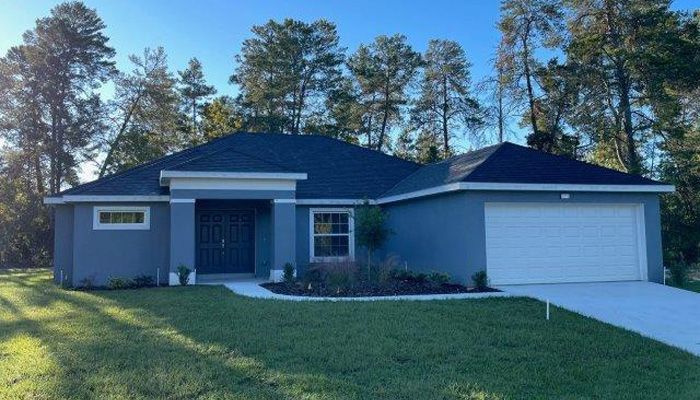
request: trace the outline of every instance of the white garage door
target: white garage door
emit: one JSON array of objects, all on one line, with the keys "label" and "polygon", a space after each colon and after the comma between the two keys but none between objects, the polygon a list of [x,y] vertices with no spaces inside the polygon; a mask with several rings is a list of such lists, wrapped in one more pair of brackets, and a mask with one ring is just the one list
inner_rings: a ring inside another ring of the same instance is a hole
[{"label": "white garage door", "polygon": [[490,203],[485,206],[487,271],[491,284],[510,284],[638,280],[647,279],[640,266],[645,264],[643,233],[643,218],[639,205],[609,205],[593,204],[589,205],[546,203],[529,204],[507,203]]}]

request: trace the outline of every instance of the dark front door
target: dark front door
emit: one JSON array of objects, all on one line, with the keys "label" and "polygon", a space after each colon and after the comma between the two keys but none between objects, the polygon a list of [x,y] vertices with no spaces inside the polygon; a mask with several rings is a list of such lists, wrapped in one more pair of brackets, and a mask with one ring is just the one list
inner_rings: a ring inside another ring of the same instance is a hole
[{"label": "dark front door", "polygon": [[204,274],[229,273],[254,273],[254,212],[249,210],[203,210],[198,213],[197,230],[197,268],[199,273]]}]

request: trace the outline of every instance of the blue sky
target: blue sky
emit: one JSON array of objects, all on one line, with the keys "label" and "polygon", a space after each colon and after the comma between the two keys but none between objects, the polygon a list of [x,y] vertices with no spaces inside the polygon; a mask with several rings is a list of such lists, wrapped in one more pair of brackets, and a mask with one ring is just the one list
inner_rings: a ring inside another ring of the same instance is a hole
[{"label": "blue sky", "polygon": [[[127,55],[141,52],[144,47],[164,46],[168,54],[170,67],[173,71],[183,69],[188,59],[194,56],[202,61],[207,79],[223,94],[235,94],[235,88],[227,83],[234,66],[233,57],[239,51],[242,41],[250,35],[250,27],[268,20],[289,17],[306,21],[325,18],[336,23],[342,43],[352,53],[360,43],[369,43],[379,34],[404,33],[416,50],[423,51],[431,38],[452,39],[461,43],[473,64],[472,73],[475,81],[490,73],[490,64],[499,35],[496,25],[499,15],[499,1],[491,0],[426,0],[422,1],[370,0],[247,1],[206,1],[86,0],[85,4],[97,10],[107,26],[106,33],[117,52],[117,67],[130,68]],[[20,43],[22,33],[33,26],[36,19],[46,15],[58,1],[36,0],[2,0],[0,7],[0,54],[4,54],[10,46]],[[672,5],[676,9],[700,8],[700,0],[678,0]],[[522,137],[513,137],[513,141],[522,141]]]}]

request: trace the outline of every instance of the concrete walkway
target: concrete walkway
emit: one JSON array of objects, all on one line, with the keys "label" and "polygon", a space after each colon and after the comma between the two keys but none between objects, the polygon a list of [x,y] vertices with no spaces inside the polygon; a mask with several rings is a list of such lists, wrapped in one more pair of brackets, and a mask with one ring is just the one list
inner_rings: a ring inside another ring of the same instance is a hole
[{"label": "concrete walkway", "polygon": [[268,281],[264,280],[241,280],[236,281],[220,283],[235,293],[243,296],[255,298],[294,301],[379,301],[406,300],[420,301],[433,300],[470,299],[493,297],[508,297],[512,295],[502,292],[478,293],[446,294],[424,295],[379,296],[365,297],[322,297],[296,296],[277,294],[270,291],[259,285]]},{"label": "concrete walkway", "polygon": [[685,350],[700,356],[700,294],[663,285],[647,282],[608,282],[602,283],[549,284],[535,285],[511,285],[498,288],[514,295],[531,297],[544,301],[548,300],[553,304],[589,317],[642,334],[642,335]]}]

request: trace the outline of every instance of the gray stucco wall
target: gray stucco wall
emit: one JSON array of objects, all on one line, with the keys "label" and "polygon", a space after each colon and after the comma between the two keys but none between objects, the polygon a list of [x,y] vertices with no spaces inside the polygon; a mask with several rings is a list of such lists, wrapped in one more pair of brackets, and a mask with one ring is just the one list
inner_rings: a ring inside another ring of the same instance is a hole
[{"label": "gray stucco wall", "polygon": [[468,283],[472,274],[486,268],[485,220],[484,204],[488,202],[523,202],[579,203],[644,204],[648,274],[649,281],[659,282],[663,281],[663,265],[659,205],[658,194],[634,193],[610,193],[572,192],[569,200],[560,200],[560,192],[507,192],[473,191],[447,194],[388,204],[383,207],[389,214],[388,226],[394,231],[385,248],[385,255],[395,254],[408,264],[409,269],[424,271],[438,270],[448,272],[456,281]]},{"label": "gray stucco wall", "polygon": [[56,205],[54,212],[54,281],[60,285],[61,274],[63,274],[64,280],[68,283],[72,282],[73,270],[73,247],[74,243],[73,236],[73,205]]},{"label": "gray stucco wall", "polygon": [[91,277],[96,285],[104,285],[110,276],[129,278],[139,275],[149,275],[155,277],[157,268],[161,269],[161,282],[167,282],[167,277],[169,261],[170,221],[169,204],[162,203],[130,203],[131,206],[150,206],[150,230],[93,230],[93,209],[94,205],[107,206],[121,204],[95,203],[82,203],[74,205],[73,245],[73,268],[72,285],[79,285],[81,280]]}]

